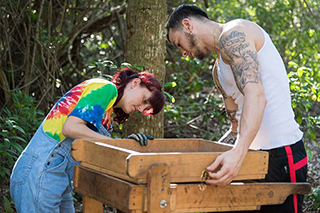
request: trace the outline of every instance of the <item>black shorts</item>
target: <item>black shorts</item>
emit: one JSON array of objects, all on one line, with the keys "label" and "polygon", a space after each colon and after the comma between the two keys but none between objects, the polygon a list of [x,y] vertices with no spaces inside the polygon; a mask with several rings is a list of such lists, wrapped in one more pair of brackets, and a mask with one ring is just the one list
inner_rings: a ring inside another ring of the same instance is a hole
[{"label": "black shorts", "polygon": [[[269,163],[268,172],[265,179],[259,181],[264,182],[306,182],[307,174],[307,156],[303,141],[301,140],[296,143],[292,145],[273,149],[269,150],[264,150],[269,152]],[[262,206],[260,212],[271,212],[278,213],[276,212],[297,213],[302,213],[302,208],[304,195],[295,195],[289,195],[283,204],[279,205],[272,205]]]},{"label": "black shorts", "polygon": [[[265,179],[256,181],[261,182],[306,182],[307,174],[307,157],[306,152],[303,141],[301,140],[296,143],[292,145],[283,147],[276,148],[269,150],[261,150],[269,152],[269,161],[268,172]],[[261,206],[261,209],[258,211],[246,211],[256,213],[256,212],[273,213],[302,213],[302,208],[304,195],[295,195],[288,196],[284,203],[280,205],[271,205]],[[240,212],[246,212],[245,210]]]}]

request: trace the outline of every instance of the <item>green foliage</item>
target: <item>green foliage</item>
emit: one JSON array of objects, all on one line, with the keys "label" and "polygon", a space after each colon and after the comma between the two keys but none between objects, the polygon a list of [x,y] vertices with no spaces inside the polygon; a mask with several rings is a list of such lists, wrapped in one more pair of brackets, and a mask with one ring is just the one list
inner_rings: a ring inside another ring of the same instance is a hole
[{"label": "green foliage", "polygon": [[295,69],[295,71],[291,71],[288,75],[290,82],[290,88],[292,96],[292,105],[295,112],[297,122],[298,122],[302,129],[305,133],[305,138],[310,141],[316,142],[316,133],[319,132],[320,126],[320,118],[319,114],[313,116],[314,112],[312,110],[315,102],[320,102],[320,83],[314,79],[316,78],[315,73],[312,69],[305,67],[300,67],[294,62],[290,61],[289,64],[290,67]]},{"label": "green foliage", "polygon": [[[215,140],[219,139],[224,131],[223,129],[228,125],[225,116],[223,115],[223,108],[221,99],[213,93],[213,81],[210,73],[212,66],[206,64],[202,64],[199,60],[188,58],[182,58],[178,61],[167,61],[167,68],[172,72],[168,81],[164,86],[166,91],[171,94],[167,94],[170,101],[167,101],[164,109],[165,113],[165,137],[192,137],[203,138],[211,140]],[[210,58],[205,60],[211,60]]]},{"label": "green foliage", "polygon": [[14,202],[9,199],[8,198],[8,197],[4,195],[3,198],[4,207],[5,213],[13,213],[14,211],[12,207],[13,203]]},{"label": "green foliage", "polygon": [[0,144],[0,180],[7,180],[10,176],[11,170],[14,164],[18,157],[25,147],[35,131],[38,127],[40,123],[43,118],[43,113],[35,108],[35,100],[32,96],[27,96],[24,92],[20,91],[16,91],[15,93],[11,93],[11,96],[13,104],[10,107],[4,108],[2,113],[0,117],[0,140],[4,142]]},{"label": "green foliage", "polygon": [[[0,144],[0,183],[8,185],[11,172],[13,166],[15,162],[23,150],[26,146],[43,119],[43,112],[37,109],[35,104],[36,104],[35,98],[30,96],[26,95],[26,93],[19,90],[11,93],[10,92],[12,104],[2,109],[0,116],[0,141],[3,141]],[[1,190],[3,193],[2,199],[0,202],[0,208],[1,206],[1,201],[3,202],[3,207],[4,212],[9,213],[15,212],[12,207],[13,203],[10,198],[7,190],[4,188]]]},{"label": "green foliage", "polygon": [[91,77],[103,77],[110,80],[111,78],[112,80],[112,75],[108,74],[117,69],[117,65],[115,65],[111,60],[107,60],[101,60],[97,62],[95,61],[91,62],[91,65],[87,66],[87,68],[83,70],[88,70],[88,72],[84,73],[82,73],[88,75],[89,73],[93,76]]},{"label": "green foliage", "polygon": [[94,0],[89,2],[85,0],[57,1],[41,1],[37,0],[11,1],[0,1],[1,22],[0,27],[0,48],[3,54],[0,60],[1,65],[0,76],[0,105],[8,101],[7,91],[14,91],[22,89],[29,95],[33,95],[38,102],[40,109],[47,111],[55,97],[62,95],[72,86],[87,79],[92,76],[91,69],[86,68],[93,61],[100,59],[113,61],[118,65],[122,62],[124,57],[125,29],[124,16],[126,9],[126,1],[104,1]]},{"label": "green foliage", "polygon": [[307,195],[307,199],[309,199],[313,200],[314,203],[313,208],[315,210],[319,210],[320,206],[320,188],[319,186],[315,188],[312,188],[312,192],[311,193]]},{"label": "green foliage", "polygon": [[129,63],[125,62],[122,62],[119,67],[112,61],[107,59],[104,60],[94,61],[85,69],[83,69],[88,71],[89,72],[85,72],[88,77],[89,73],[93,76],[90,77],[103,77],[110,80],[111,78],[112,80],[112,75],[110,74],[114,74],[117,71],[121,69],[126,67],[130,68],[135,71],[140,72],[146,69],[145,68],[143,65],[139,65],[135,64],[133,65]]}]

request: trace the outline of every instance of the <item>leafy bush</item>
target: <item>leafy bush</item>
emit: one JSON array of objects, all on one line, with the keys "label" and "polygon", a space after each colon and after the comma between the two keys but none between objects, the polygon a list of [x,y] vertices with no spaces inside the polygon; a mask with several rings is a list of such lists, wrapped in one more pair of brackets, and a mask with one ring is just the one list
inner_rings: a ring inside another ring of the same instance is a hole
[{"label": "leafy bush", "polygon": [[297,122],[298,122],[305,134],[305,139],[317,143],[316,138],[317,137],[316,133],[319,132],[320,126],[320,118],[319,114],[315,114],[314,105],[316,102],[320,102],[320,83],[315,80],[315,73],[312,69],[305,67],[300,67],[294,62],[290,61],[289,64],[290,67],[296,69],[288,74],[290,81],[290,87],[292,98],[292,105],[295,112]]},{"label": "leafy bush", "polygon": [[[2,110],[0,117],[0,140],[4,143],[0,143],[0,182],[7,186],[8,184],[12,168],[15,162],[40,124],[43,118],[43,112],[37,109],[35,105],[35,100],[32,96],[27,96],[24,92],[20,91],[16,91],[15,93],[11,93],[12,105],[7,107]],[[2,197],[4,205],[5,212],[13,212],[10,199],[8,199],[9,196],[6,187],[1,186],[3,196]]]},{"label": "leafy bush", "polygon": [[188,58],[181,58],[177,61],[167,61],[167,70],[169,70],[170,74],[164,89],[174,97],[170,97],[171,101],[167,102],[164,109],[165,113],[165,137],[179,137],[183,138],[190,137],[202,138],[210,140],[218,140],[229,126],[224,113],[222,101],[218,96],[214,86],[213,80],[211,74],[212,67],[209,62],[212,58],[210,57],[201,62],[197,59],[186,57]]}]

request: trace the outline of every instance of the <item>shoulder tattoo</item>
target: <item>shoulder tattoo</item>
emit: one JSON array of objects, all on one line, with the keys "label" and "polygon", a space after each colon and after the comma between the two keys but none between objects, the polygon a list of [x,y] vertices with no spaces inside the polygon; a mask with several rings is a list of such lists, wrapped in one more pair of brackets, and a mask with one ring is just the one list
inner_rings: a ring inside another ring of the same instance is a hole
[{"label": "shoulder tattoo", "polygon": [[259,62],[257,57],[257,53],[253,51],[249,48],[250,44],[246,39],[246,35],[244,32],[236,31],[232,31],[231,33],[222,36],[220,40],[220,46],[221,50],[225,53],[229,60],[230,65],[232,69],[236,82],[238,88],[243,94],[243,90],[248,83],[259,83],[260,79]]}]

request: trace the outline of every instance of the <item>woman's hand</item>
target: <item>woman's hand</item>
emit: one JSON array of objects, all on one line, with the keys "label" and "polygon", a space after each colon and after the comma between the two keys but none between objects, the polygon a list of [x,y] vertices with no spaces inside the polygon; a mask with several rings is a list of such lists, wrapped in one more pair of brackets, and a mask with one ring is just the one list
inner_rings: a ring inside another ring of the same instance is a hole
[{"label": "woman's hand", "polygon": [[145,134],[139,133],[134,133],[136,134],[132,134],[126,137],[125,139],[133,139],[140,143],[141,146],[147,146],[148,142],[148,139],[152,140],[155,139],[151,136]]}]

